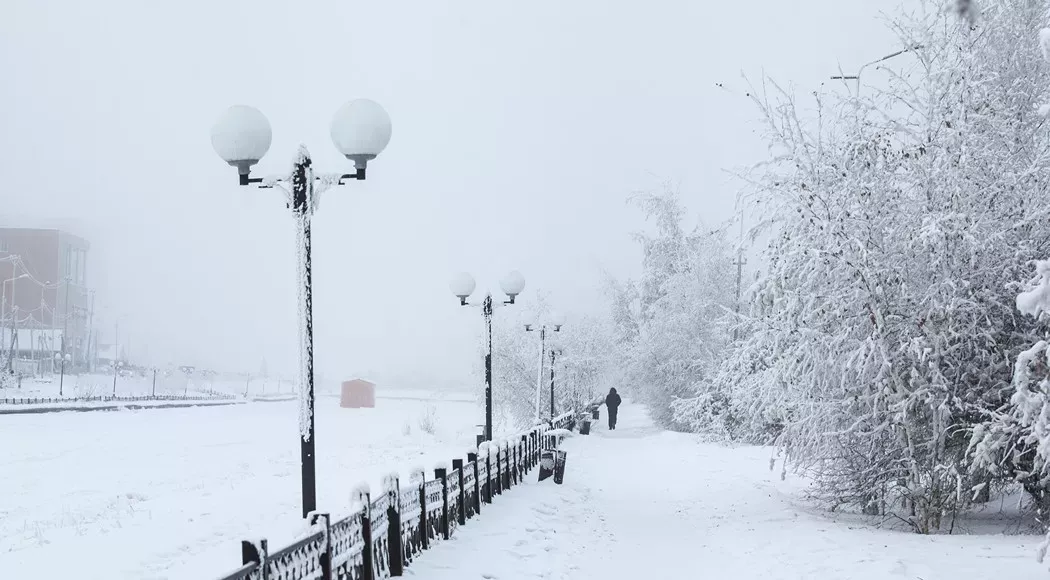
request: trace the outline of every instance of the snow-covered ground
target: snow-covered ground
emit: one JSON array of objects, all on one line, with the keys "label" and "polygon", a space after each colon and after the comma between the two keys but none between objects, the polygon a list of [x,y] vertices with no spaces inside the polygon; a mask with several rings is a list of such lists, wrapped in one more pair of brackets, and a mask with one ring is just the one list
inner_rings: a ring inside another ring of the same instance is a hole
[{"label": "snow-covered ground", "polygon": [[616,432],[599,425],[592,436],[572,438],[564,444],[568,454],[565,485],[550,482],[520,486],[483,511],[483,517],[460,529],[457,538],[423,554],[409,569],[412,576],[427,580],[631,579],[635,578],[765,580],[787,579],[798,580],[969,580],[1046,578],[1046,569],[1034,560],[1039,537],[1011,535],[952,535],[924,536],[874,527],[866,521],[847,516],[833,517],[798,500],[799,482],[769,472],[767,448],[730,448],[703,443],[693,436],[656,430],[640,406],[622,407]]},{"label": "snow-covered ground", "polygon": [[[24,379],[19,387],[0,388],[0,399],[11,398],[59,398],[60,384],[63,398],[93,397],[110,396],[114,394],[113,374],[95,374],[67,375],[60,381],[59,375]],[[122,397],[143,396],[155,393],[159,395],[196,396],[217,392],[235,395],[243,395],[247,383],[239,381],[189,379],[183,375],[176,375],[168,377],[158,375],[155,390],[152,376],[117,376],[115,395]],[[290,384],[285,381],[283,388],[286,393],[290,391]],[[258,385],[252,384],[257,391],[263,386],[261,380]],[[271,387],[271,392],[276,392],[276,381]]]},{"label": "snow-covered ground", "polygon": [[[204,408],[1,416],[0,426],[0,578],[142,579],[147,578],[197,579],[213,577],[239,566],[239,540],[266,536],[276,546],[292,541],[301,528],[299,445],[296,402]],[[321,397],[317,408],[318,506],[335,514],[348,514],[351,492],[359,482],[368,481],[377,489],[383,476],[396,469],[425,468],[463,456],[473,443],[481,410],[472,402],[380,399],[376,409],[340,409],[336,398]]]}]

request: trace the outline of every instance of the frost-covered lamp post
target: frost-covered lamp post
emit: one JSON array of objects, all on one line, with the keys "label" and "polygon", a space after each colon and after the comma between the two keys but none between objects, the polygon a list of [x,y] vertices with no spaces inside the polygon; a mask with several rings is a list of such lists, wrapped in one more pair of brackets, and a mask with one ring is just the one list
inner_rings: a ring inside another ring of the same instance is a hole
[{"label": "frost-covered lamp post", "polygon": [[553,423],[555,416],[555,370],[556,356],[557,356],[563,353],[560,349],[551,349],[550,354],[550,418]]},{"label": "frost-covered lamp post", "polygon": [[6,305],[6,285],[11,282],[12,290],[12,309],[11,342],[8,360],[8,373],[14,374],[13,363],[15,356],[15,346],[17,339],[17,320],[18,308],[15,297],[16,287],[15,282],[21,279],[30,277],[28,273],[24,273],[18,276],[15,276],[4,281],[2,289],[3,301]]},{"label": "frost-covered lamp post", "polygon": [[508,300],[498,304],[494,303],[491,293],[487,293],[481,304],[470,303],[466,300],[472,295],[476,287],[475,279],[469,274],[465,273],[456,274],[450,283],[450,290],[459,299],[462,306],[480,306],[486,324],[487,349],[485,357],[485,399],[486,411],[484,441],[491,441],[493,436],[492,372],[492,317],[494,308],[498,306],[515,304],[515,299],[523,290],[525,286],[525,279],[519,271],[512,271],[503,277],[500,282],[501,289],[508,296]]},{"label": "frost-covered lamp post", "polygon": [[[551,318],[549,324],[541,324],[538,329],[540,339],[539,361],[536,391],[535,410],[535,419],[539,422],[540,416],[541,398],[543,379],[543,371],[544,361],[546,354],[546,334],[549,326],[550,330],[554,332],[560,332],[561,328],[565,322],[564,316],[556,313]],[[525,324],[525,331],[531,332],[537,329],[531,324]]]},{"label": "frost-covered lamp post", "polygon": [[113,365],[113,388],[112,393],[113,397],[116,397],[117,382],[120,369],[124,364],[118,360],[114,360]]},{"label": "frost-covered lamp post", "polygon": [[60,365],[60,389],[59,396],[63,397],[64,381],[64,370],[66,363],[71,362],[71,355],[66,353],[55,353],[54,358]]},{"label": "frost-covered lamp post", "polygon": [[331,137],[337,149],[355,165],[355,173],[315,174],[308,149],[301,144],[289,174],[264,178],[250,178],[251,168],[268,152],[272,136],[270,124],[259,110],[246,106],[232,106],[224,113],[212,128],[211,135],[213,147],[222,159],[237,169],[240,185],[258,184],[261,188],[277,188],[285,194],[286,203],[296,221],[299,284],[298,305],[300,317],[299,338],[300,431],[301,447],[303,518],[316,509],[312,299],[311,218],[318,205],[320,195],[331,186],[344,185],[345,180],[365,180],[367,164],[386,148],[391,136],[390,118],[380,105],[371,100],[361,99],[346,103],[335,113],[330,126]]}]

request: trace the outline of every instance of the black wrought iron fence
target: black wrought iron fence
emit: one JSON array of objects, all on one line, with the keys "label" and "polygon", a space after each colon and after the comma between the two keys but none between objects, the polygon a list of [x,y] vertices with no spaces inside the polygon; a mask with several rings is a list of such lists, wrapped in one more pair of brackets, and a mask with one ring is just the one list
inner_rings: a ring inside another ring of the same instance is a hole
[{"label": "black wrought iron fence", "polygon": [[463,459],[453,460],[451,469],[435,469],[433,480],[415,476],[404,486],[397,477],[388,479],[382,492],[374,497],[367,493],[361,493],[360,509],[333,523],[327,513],[316,513],[311,516],[312,533],[271,554],[266,540],[242,542],[242,565],[218,580],[375,580],[403,575],[405,569],[425,550],[453,537],[459,527],[480,516],[483,506],[525,480],[525,475],[539,464],[541,451],[555,448],[560,438],[553,430],[572,429],[575,425],[575,413],[571,412],[499,444],[486,444]]}]

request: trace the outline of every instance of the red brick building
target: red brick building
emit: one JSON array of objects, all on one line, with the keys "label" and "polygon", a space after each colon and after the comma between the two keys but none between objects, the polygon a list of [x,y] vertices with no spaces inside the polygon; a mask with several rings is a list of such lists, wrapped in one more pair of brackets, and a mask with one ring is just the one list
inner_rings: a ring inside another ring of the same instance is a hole
[{"label": "red brick building", "polygon": [[[50,357],[61,348],[61,339],[64,326],[67,333],[65,349],[78,366],[90,358],[89,327],[92,310],[92,295],[87,286],[87,272],[89,243],[80,237],[54,229],[0,228],[0,316],[4,349],[12,349],[12,338],[17,338],[18,358],[39,358]],[[14,334],[13,327],[17,324],[19,331]]]}]

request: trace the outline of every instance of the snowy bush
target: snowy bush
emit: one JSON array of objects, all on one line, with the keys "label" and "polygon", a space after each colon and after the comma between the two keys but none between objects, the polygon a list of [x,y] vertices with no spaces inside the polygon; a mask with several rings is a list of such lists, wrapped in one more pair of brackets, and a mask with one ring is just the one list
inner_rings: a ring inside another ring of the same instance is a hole
[{"label": "snowy bush", "polygon": [[[1024,0],[985,2],[978,25],[939,9],[922,11],[915,21],[900,19],[893,26],[909,53],[881,66],[890,79],[884,91],[869,89],[843,98],[817,94],[813,115],[800,113],[794,97],[769,82],[750,94],[764,117],[773,158],[749,175],[749,200],[762,218],[753,235],[770,236],[767,270],[754,286],[745,330],[690,411],[691,426],[721,429],[726,434],[764,443],[774,437],[794,466],[814,477],[816,494],[834,505],[853,505],[868,513],[902,516],[918,533],[941,529],[946,517],[965,507],[986,474],[969,470],[968,450],[974,430],[981,431],[1010,399],[1013,360],[1040,336],[1014,314],[1015,287],[1002,280],[1016,280],[1050,234],[1045,195],[1050,173],[1046,140],[1039,127],[1036,105],[1045,101],[1048,76],[1033,43],[1021,43],[1044,17],[1042,8]],[[989,440],[982,450],[1002,449]]]},{"label": "snowy bush", "polygon": [[505,431],[515,431],[531,427],[536,423],[537,379],[540,379],[539,401],[540,417],[546,419],[550,408],[550,369],[549,348],[561,349],[562,354],[556,358],[555,381],[556,412],[579,408],[599,398],[611,386],[617,369],[611,326],[606,319],[590,316],[573,317],[558,333],[548,330],[542,372],[540,368],[539,339],[538,332],[525,332],[525,324],[541,322],[549,317],[552,309],[547,299],[541,295],[538,301],[528,306],[522,305],[498,311],[494,319],[493,358],[494,414],[503,419]]},{"label": "snowy bush", "polygon": [[665,427],[699,429],[698,418],[712,394],[709,378],[731,336],[735,298],[735,270],[733,253],[722,231],[707,231],[701,225],[688,232],[683,225],[685,212],[676,190],[666,185],[662,191],[639,194],[631,199],[655,225],[655,232],[634,235],[643,252],[642,276],[636,281],[609,282],[614,333],[621,360],[624,391],[649,406],[652,417]]},{"label": "snowy bush", "polygon": [[432,405],[428,405],[418,420],[418,426],[421,431],[428,434],[433,435],[436,433],[436,407]]}]

